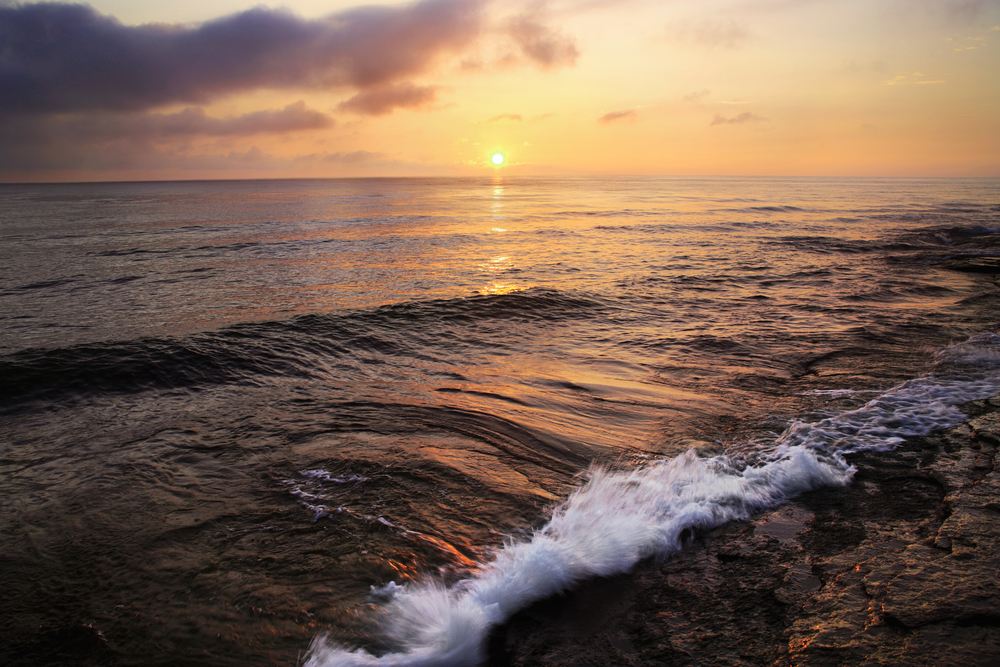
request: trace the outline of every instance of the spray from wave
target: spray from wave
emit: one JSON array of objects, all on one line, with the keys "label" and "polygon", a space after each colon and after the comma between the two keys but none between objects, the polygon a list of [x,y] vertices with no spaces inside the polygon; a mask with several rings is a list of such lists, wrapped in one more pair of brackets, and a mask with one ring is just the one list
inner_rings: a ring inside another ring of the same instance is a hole
[{"label": "spray from wave", "polygon": [[940,351],[935,372],[899,385],[856,410],[810,424],[795,422],[777,440],[771,450],[752,465],[724,456],[702,460],[692,451],[674,459],[657,461],[636,470],[612,472],[598,468],[590,469],[589,480],[554,511],[551,520],[527,542],[509,542],[472,576],[449,589],[435,582],[408,586],[386,585],[377,592],[390,599],[385,608],[387,641],[395,650],[380,656],[334,645],[321,636],[313,642],[306,667],[392,665],[452,667],[473,666],[483,662],[485,640],[490,628],[531,603],[569,589],[585,579],[627,572],[646,557],[666,557],[682,548],[686,536],[694,530],[707,529],[748,516],[812,489],[849,483],[854,471],[843,456],[852,451],[889,449],[907,437],[954,425],[965,417],[955,405],[1000,393],[1000,335],[986,334]]}]

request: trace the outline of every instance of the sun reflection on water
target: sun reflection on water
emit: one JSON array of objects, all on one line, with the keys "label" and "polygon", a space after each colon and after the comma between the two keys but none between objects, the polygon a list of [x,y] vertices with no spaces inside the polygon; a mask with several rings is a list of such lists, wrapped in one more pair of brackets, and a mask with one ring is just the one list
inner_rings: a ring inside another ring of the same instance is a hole
[{"label": "sun reflection on water", "polygon": [[494,284],[486,286],[477,291],[482,295],[502,295],[522,291],[527,288],[517,284],[499,283],[494,283]]},{"label": "sun reflection on water", "polygon": [[502,218],[501,212],[503,208],[504,184],[501,177],[498,176],[493,178],[493,197],[492,210],[495,218]]},{"label": "sun reflection on water", "polygon": [[503,274],[518,270],[510,256],[498,255],[485,262],[480,263],[478,267],[479,271],[492,277],[492,282],[477,292],[484,295],[501,295],[523,290],[525,286],[512,282],[502,281]]},{"label": "sun reflection on water", "polygon": [[[503,274],[519,271],[509,255],[496,255],[485,262],[481,262],[477,268],[479,272],[487,275],[491,281],[476,292],[483,295],[502,295],[520,291],[531,287],[522,284],[503,280]],[[496,176],[492,180],[493,194],[493,200],[491,204],[491,210],[494,223],[500,222],[506,218],[503,214],[505,189],[502,177]],[[504,233],[508,231],[506,226],[495,225],[490,230],[489,234]]]}]

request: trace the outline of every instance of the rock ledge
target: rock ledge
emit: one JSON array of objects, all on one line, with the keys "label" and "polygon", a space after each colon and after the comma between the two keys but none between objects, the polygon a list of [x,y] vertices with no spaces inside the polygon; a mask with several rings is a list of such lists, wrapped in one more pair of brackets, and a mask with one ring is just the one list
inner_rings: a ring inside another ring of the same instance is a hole
[{"label": "rock ledge", "polygon": [[577,592],[538,603],[515,616],[491,636],[489,666],[525,665],[744,665],[807,666],[873,665],[1000,666],[1000,475],[995,467],[1000,438],[1000,397],[963,405],[969,421],[946,431],[908,441],[894,451],[856,454],[848,457],[859,470],[851,487],[814,491],[751,521],[735,522],[701,536],[688,550],[661,564],[645,563],[632,574],[588,583]]}]

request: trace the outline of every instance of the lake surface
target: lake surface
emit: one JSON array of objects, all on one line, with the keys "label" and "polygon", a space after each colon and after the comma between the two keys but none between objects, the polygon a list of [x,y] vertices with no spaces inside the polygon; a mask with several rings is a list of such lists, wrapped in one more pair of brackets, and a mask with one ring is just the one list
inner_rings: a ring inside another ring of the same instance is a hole
[{"label": "lake surface", "polygon": [[684,547],[694,531],[757,512],[807,490],[851,482],[843,452],[890,448],[902,438],[961,420],[956,404],[1000,392],[1000,305],[994,267],[1000,254],[1000,182],[996,179],[496,178],[0,185],[0,605],[5,664],[74,659],[81,664],[203,665],[292,665],[308,657],[312,664],[477,664],[488,628],[534,600]]}]

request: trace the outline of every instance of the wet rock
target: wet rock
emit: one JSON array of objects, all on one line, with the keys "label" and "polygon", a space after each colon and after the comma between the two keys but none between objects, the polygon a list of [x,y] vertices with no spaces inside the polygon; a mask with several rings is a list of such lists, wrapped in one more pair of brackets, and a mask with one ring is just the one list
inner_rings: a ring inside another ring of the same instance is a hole
[{"label": "wet rock", "polygon": [[[893,665],[935,665],[998,664],[996,647],[997,631],[1000,626],[1000,560],[996,557],[1000,541],[1000,513],[988,509],[1000,496],[995,467],[998,400],[967,407],[981,415],[944,433],[911,441],[889,456],[881,470],[877,461],[862,461],[858,477],[871,476],[883,492],[894,479],[924,479],[941,493],[938,511],[910,514],[894,526],[883,524],[878,512],[856,518],[866,526],[867,537],[858,545],[822,562],[828,570],[828,585],[797,612],[789,634],[789,664],[821,664],[833,655],[849,663],[863,654],[863,663]],[[892,478],[878,480],[886,471],[901,466]],[[919,504],[926,506],[933,493],[927,485],[925,498]],[[914,504],[911,498],[895,505]],[[831,623],[838,633],[831,637]]]},{"label": "wet rock", "polygon": [[909,628],[916,628],[945,621],[968,625],[1000,624],[1000,587],[997,580],[1000,564],[999,560],[958,559],[951,555],[942,555],[938,550],[920,545],[914,545],[906,550],[903,567],[897,570],[888,583],[881,601],[882,614],[886,622]]},{"label": "wet rock", "polygon": [[969,422],[939,434],[910,440],[892,452],[851,455],[850,460],[859,469],[851,487],[818,490],[750,521],[735,522],[698,536],[689,549],[662,563],[646,562],[627,576],[587,584],[575,592],[539,603],[515,616],[491,636],[489,666],[526,665],[714,665],[832,666],[850,665],[1000,665],[1000,481],[995,465],[1000,436],[1000,398],[964,405]]}]

